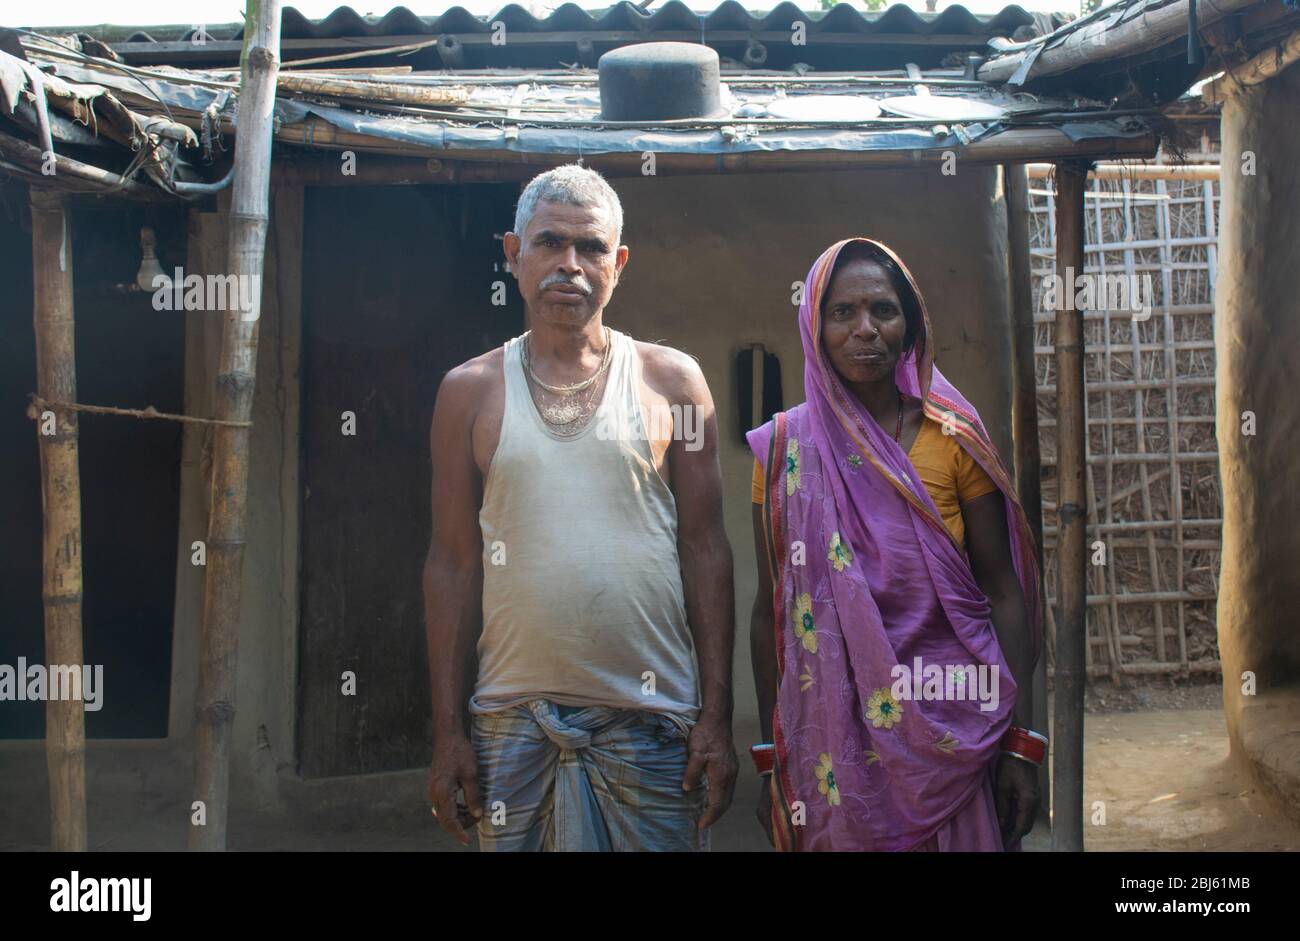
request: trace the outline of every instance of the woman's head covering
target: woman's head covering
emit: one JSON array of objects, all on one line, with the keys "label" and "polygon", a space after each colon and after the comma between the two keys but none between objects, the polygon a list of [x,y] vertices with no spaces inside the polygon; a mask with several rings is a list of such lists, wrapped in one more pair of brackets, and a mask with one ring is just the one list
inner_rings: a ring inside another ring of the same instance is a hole
[{"label": "woman's head covering", "polygon": [[[973,405],[941,373],[933,362],[934,343],[928,310],[916,280],[901,258],[884,243],[864,237],[853,237],[833,244],[814,262],[806,280],[804,298],[799,310],[799,324],[805,359],[805,395],[809,407],[832,415],[858,439],[891,439],[869,415],[839,376],[822,345],[822,307],[841,252],[852,243],[864,244],[894,264],[911,294],[920,318],[913,347],[895,366],[895,384],[903,393],[922,400],[926,416],[945,424],[945,433],[952,434],[989,475],[1005,497],[1011,547],[1034,627],[1034,658],[1041,651],[1041,635],[1037,549],[1034,537],[1010,476]],[[895,479],[911,475],[909,462],[899,475],[896,457],[906,455],[896,446],[869,448],[874,456]],[[914,481],[915,487],[904,483],[899,487],[907,497],[922,497],[921,503],[931,502],[924,488]],[[946,531],[938,512],[930,505],[935,521]]]},{"label": "woman's head covering", "polygon": [[[987,600],[975,580],[963,548],[956,543],[900,444],[878,425],[837,374],[821,343],[821,308],[839,253],[852,243],[865,243],[898,267],[920,313],[915,344],[896,366],[895,381],[901,391],[922,399],[926,417],[940,421],[995,482],[1004,497],[1013,561],[1025,599],[1036,658],[1040,644],[1037,558],[1033,538],[1007,473],[976,411],[933,365],[933,339],[923,297],[906,265],[886,245],[856,237],[833,244],[812,264],[798,316],[805,357],[805,402],[748,435],[752,449],[766,464],[765,526],[773,575],[779,680],[775,726],[778,804],[788,812],[777,828],[787,849],[912,849],[930,839],[983,785],[1014,706],[1015,685],[993,627]],[[927,695],[924,679],[935,667],[970,676],[951,687],[943,676],[939,700]],[[967,682],[994,676],[996,702],[961,697]],[[796,800],[806,807],[806,825],[788,826]]]},{"label": "woman's head covering", "polygon": [[922,399],[928,390],[933,367],[933,348],[930,342],[930,324],[924,299],[910,272],[895,253],[882,243],[862,237],[844,239],[829,248],[815,261],[805,284],[805,303],[800,306],[800,328],[803,341],[806,367],[820,361],[834,374],[833,369],[821,346],[822,309],[841,253],[853,246],[868,247],[865,257],[892,266],[900,277],[890,279],[899,289],[900,300],[907,308],[909,299],[919,322],[908,326],[914,331],[912,347],[896,366],[896,378],[902,391]]}]

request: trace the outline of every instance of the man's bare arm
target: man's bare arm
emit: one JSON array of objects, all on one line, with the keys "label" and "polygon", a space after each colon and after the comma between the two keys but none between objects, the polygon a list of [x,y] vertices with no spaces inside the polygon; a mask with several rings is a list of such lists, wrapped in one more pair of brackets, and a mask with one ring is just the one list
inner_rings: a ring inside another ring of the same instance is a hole
[{"label": "man's bare arm", "polygon": [[697,364],[684,354],[671,350],[672,361],[659,371],[669,379],[664,390],[672,404],[696,411],[698,418],[682,421],[688,430],[693,427],[701,432],[689,442],[685,433],[676,433],[669,449],[672,487],[677,504],[679,549],[687,613],[700,664],[701,717],[732,720],[732,661],[734,637],[734,600],[732,551],[723,524],[722,487],[718,445],[717,418],[709,389]]},{"label": "man's bare arm", "polygon": [[[467,701],[475,663],[474,651],[481,628],[482,546],[477,514],[481,499],[481,485],[473,454],[471,433],[482,386],[481,370],[471,362],[449,373],[439,389],[430,431],[432,482],[432,534],[423,574],[426,632],[432,696],[434,751],[428,794],[443,827],[464,844],[470,843],[464,828],[481,815],[475,757],[468,739]],[[456,788],[463,788],[468,814],[456,808]]]},{"label": "man's bare arm", "polygon": [[732,552],[723,523],[721,471],[718,450],[718,425],[713,400],[698,364],[684,354],[667,348],[655,351],[646,377],[672,404],[683,407],[683,427],[701,432],[688,441],[680,425],[669,448],[670,476],[677,506],[678,544],[687,615],[696,650],[699,671],[701,713],[691,737],[689,762],[684,783],[688,789],[697,786],[701,774],[707,774],[710,788],[708,807],[700,823],[701,830],[712,824],[729,806],[736,773],[736,761],[730,733],[733,709],[732,664],[734,637],[734,597]]}]

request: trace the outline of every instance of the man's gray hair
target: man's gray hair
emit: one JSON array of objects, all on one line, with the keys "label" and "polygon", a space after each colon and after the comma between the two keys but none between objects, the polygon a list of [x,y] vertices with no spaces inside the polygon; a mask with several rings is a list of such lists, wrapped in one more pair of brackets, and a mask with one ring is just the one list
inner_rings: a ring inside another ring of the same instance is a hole
[{"label": "man's gray hair", "polygon": [[620,243],[623,218],[621,203],[616,193],[602,175],[595,170],[576,164],[558,166],[533,178],[522,193],[517,205],[514,232],[522,239],[540,201],[544,201],[567,204],[586,208],[601,207],[609,212],[615,228],[614,248]]}]

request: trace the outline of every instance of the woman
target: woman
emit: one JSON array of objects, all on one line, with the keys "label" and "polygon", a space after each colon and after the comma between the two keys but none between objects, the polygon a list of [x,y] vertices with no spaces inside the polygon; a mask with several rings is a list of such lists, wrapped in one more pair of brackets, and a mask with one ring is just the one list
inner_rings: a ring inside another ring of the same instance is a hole
[{"label": "woman", "polygon": [[818,258],[808,275],[799,317],[805,360],[806,402],[748,434],[755,461],[754,521],[760,584],[751,622],[751,648],[765,744],[754,752],[773,756],[773,774],[764,778],[759,813],[775,844],[785,850],[1015,850],[1038,810],[1037,767],[1045,740],[1031,729],[1031,672],[1040,647],[1036,553],[1030,531],[1009,479],[976,412],[932,365],[933,342],[923,300],[911,275],[893,252],[878,242],[856,237],[835,243]]}]

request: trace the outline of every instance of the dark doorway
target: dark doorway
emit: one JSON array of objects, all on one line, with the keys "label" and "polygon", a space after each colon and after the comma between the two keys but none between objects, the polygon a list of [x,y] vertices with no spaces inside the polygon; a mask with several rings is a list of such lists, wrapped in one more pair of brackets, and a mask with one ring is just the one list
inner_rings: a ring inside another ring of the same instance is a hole
[{"label": "dark doorway", "polygon": [[[431,721],[420,578],[429,536],[430,514],[428,432],[438,386],[449,369],[522,331],[523,308],[511,275],[503,270],[500,235],[512,227],[517,185],[492,184],[467,186],[309,188],[305,203],[301,437],[303,486],[298,741],[300,773],[308,778],[419,767],[430,759]],[[505,282],[505,306],[493,305],[493,282]],[[343,695],[344,672],[355,674],[355,695]],[[344,434],[345,411],[355,414],[355,435]]]},{"label": "dark doorway", "polygon": [[[84,663],[104,667],[100,710],[86,712],[86,733],[90,738],[159,738],[167,735],[179,500],[180,424],[100,415],[82,415],[79,424],[82,525]],[[184,314],[154,310],[148,293],[124,291],[120,285],[133,283],[140,263],[139,229],[147,224],[156,229],[163,268],[184,264],[186,232],[184,211],[119,203],[85,203],[71,212],[78,400],[87,403],[183,411]],[[20,656],[30,665],[44,661],[41,489],[36,429],[25,413],[28,394],[37,388],[32,316],[31,239],[25,188],[11,184],[0,187],[0,396],[0,527],[5,563],[0,569],[0,662],[15,667]],[[44,736],[44,703],[7,701],[0,710],[0,738],[38,738]]]}]

